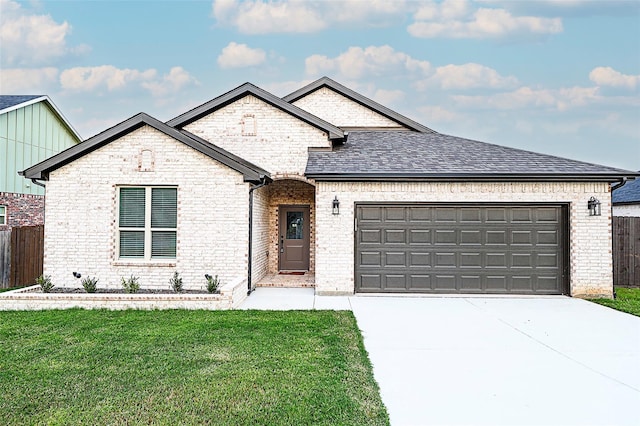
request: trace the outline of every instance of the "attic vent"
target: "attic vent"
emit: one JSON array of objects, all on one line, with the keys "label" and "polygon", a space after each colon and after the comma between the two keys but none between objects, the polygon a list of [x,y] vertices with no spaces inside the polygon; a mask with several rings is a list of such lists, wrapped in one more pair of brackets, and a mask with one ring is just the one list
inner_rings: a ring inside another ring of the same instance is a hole
[{"label": "attic vent", "polygon": [[256,119],[254,114],[244,114],[241,121],[242,129],[242,136],[257,136],[257,124]]},{"label": "attic vent", "polygon": [[154,154],[151,150],[143,149],[140,153],[138,157],[138,170],[142,172],[149,172],[154,171],[154,166],[155,162],[154,158]]}]

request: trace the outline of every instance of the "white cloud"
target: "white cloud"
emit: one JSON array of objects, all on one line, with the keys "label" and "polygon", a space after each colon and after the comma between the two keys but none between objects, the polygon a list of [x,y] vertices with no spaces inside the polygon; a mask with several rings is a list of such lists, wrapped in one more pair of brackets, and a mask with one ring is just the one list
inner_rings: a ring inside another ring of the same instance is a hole
[{"label": "white cloud", "polygon": [[74,91],[83,91],[87,92],[104,90],[111,91],[121,90],[132,85],[138,85],[147,90],[154,96],[159,97],[174,93],[189,85],[199,84],[197,80],[181,67],[173,67],[168,74],[158,77],[157,69],[149,69],[142,71],[134,69],[120,69],[110,65],[92,67],[78,67],[64,70],[60,75],[60,82],[63,89]]},{"label": "white cloud", "polygon": [[235,26],[241,33],[250,34],[283,33],[309,33],[321,31],[331,26],[359,23],[369,26],[384,26],[403,18],[409,7],[409,3],[402,0],[353,0],[331,1],[278,0],[274,1],[254,0],[243,1],[229,0],[213,0],[213,15],[219,24]]},{"label": "white cloud", "polygon": [[261,0],[240,2],[227,0],[213,2],[213,12],[218,22],[230,24],[237,27],[241,33],[250,34],[279,33],[306,33],[318,31],[324,29],[327,25],[311,4],[300,1],[279,1],[266,3]]},{"label": "white cloud", "polygon": [[65,89],[81,91],[91,91],[97,89],[106,88],[110,91],[121,89],[132,82],[153,80],[157,73],[155,69],[149,69],[145,71],[141,71],[133,69],[120,69],[110,65],[104,65],[93,67],[77,67],[65,70],[61,73],[60,78],[61,85]]},{"label": "white cloud", "polygon": [[470,6],[469,2],[462,0],[448,0],[441,3],[430,2],[424,5],[414,14],[415,22],[408,27],[409,33],[415,37],[428,38],[501,38],[516,35],[547,35],[562,32],[563,28],[561,19],[532,16],[513,16],[507,9],[487,8],[479,8],[474,11]]},{"label": "white cloud", "polygon": [[403,52],[395,51],[391,46],[370,46],[366,48],[356,47],[350,47],[347,51],[332,59],[322,55],[312,55],[305,60],[306,73],[310,75],[319,75],[336,72],[349,79],[355,79],[367,76],[379,76],[405,74],[409,72],[422,76],[428,73],[432,67],[428,62],[415,59]]},{"label": "white cloud", "polygon": [[610,67],[597,67],[590,72],[589,77],[591,81],[599,86],[606,86],[620,88],[634,89],[640,85],[640,75],[627,75],[619,72]]},{"label": "white cloud", "polygon": [[222,68],[237,68],[255,66],[264,63],[266,59],[266,53],[261,49],[251,48],[245,44],[238,44],[234,42],[230,42],[227,46],[223,48],[221,53],[217,59],[218,65]]},{"label": "white cloud", "polygon": [[494,69],[475,63],[469,63],[461,65],[455,65],[451,64],[444,66],[438,67],[433,75],[427,79],[417,83],[418,89],[424,89],[428,86],[436,85],[446,90],[452,89],[491,88],[513,88],[518,84],[518,80],[512,76],[503,77]]},{"label": "white cloud", "polygon": [[53,67],[48,67],[44,68],[22,69],[19,68],[9,69],[2,69],[0,72],[0,92],[4,94],[44,94],[50,92],[52,87],[57,83],[58,69]]},{"label": "white cloud", "polygon": [[576,87],[556,89],[533,89],[529,87],[521,87],[516,90],[509,92],[486,96],[470,96],[460,95],[452,97],[460,106],[484,109],[490,109],[507,110],[527,108],[539,108],[552,109],[563,111],[573,107],[584,106],[597,101],[601,100],[597,87]]},{"label": "white cloud", "polygon": [[141,86],[150,91],[151,95],[156,97],[160,97],[176,93],[185,87],[192,85],[197,85],[200,83],[185,70],[181,67],[173,67],[168,74],[163,75],[162,79],[158,81],[146,81],[141,84]]},{"label": "white cloud", "polygon": [[283,97],[311,83],[314,80],[308,79],[298,81],[290,80],[292,81],[274,82],[267,83],[263,85],[261,83],[260,87],[269,92],[279,97]]},{"label": "white cloud", "polygon": [[440,106],[436,106],[424,105],[426,106],[419,107],[418,110],[425,119],[425,123],[431,123],[452,122],[458,119],[459,115],[456,113]]},{"label": "white cloud", "polygon": [[401,90],[391,90],[379,89],[374,92],[373,99],[381,104],[386,105],[392,105],[404,99],[406,94]]},{"label": "white cloud", "polygon": [[4,64],[13,65],[28,65],[41,64],[69,54],[79,54],[86,53],[90,48],[85,45],[73,47],[67,46],[67,37],[71,32],[71,25],[67,22],[58,23],[49,15],[42,15],[34,14],[22,8],[20,4],[10,0],[0,0],[0,8],[2,12],[0,16],[0,43],[2,47],[0,57]]}]

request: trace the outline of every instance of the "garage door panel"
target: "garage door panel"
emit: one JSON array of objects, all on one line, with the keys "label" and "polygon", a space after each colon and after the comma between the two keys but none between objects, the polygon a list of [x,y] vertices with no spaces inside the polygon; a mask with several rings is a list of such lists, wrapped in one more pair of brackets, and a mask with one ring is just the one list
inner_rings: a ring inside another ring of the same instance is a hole
[{"label": "garage door panel", "polygon": [[456,230],[446,229],[448,230],[435,230],[435,245],[450,244],[456,244]]},{"label": "garage door panel", "polygon": [[402,229],[384,229],[384,236],[383,243],[388,244],[404,244],[406,240],[406,230]]},{"label": "garage door panel", "polygon": [[409,266],[414,268],[419,267],[431,267],[431,253],[413,252],[409,256],[410,263],[409,261]]},{"label": "garage door panel", "polygon": [[358,228],[356,240],[356,291],[409,292],[440,292],[543,294],[561,294],[564,288],[563,273],[563,234],[566,230],[563,208],[558,206],[481,206],[403,205],[357,207]]},{"label": "garage door panel", "polygon": [[364,229],[359,234],[359,242],[365,244],[382,244],[382,240],[381,235],[382,235],[381,230],[377,229]]},{"label": "garage door panel", "polygon": [[412,245],[416,245],[431,244],[431,231],[427,229],[409,229],[409,243]]},{"label": "garage door panel", "polygon": [[431,276],[427,274],[411,274],[409,284],[410,282],[410,289],[415,290],[431,290],[432,286],[431,285]]},{"label": "garage door panel", "polygon": [[406,276],[403,274],[387,274],[384,276],[385,284],[385,289],[390,290],[396,289],[397,290],[406,290]]},{"label": "garage door panel", "polygon": [[403,252],[386,252],[385,261],[385,266],[394,267],[399,267],[404,268],[407,266],[406,261],[406,254]]},{"label": "garage door panel", "polygon": [[381,260],[382,258],[381,252],[362,252],[359,254],[360,262],[361,267],[377,266],[381,268],[382,264]]},{"label": "garage door panel", "polygon": [[479,230],[460,230],[460,245],[482,245],[482,236],[483,232]]},{"label": "garage door panel", "polygon": [[455,292],[456,290],[456,276],[452,274],[451,275],[439,274],[434,274],[432,281],[434,290],[445,290]]}]

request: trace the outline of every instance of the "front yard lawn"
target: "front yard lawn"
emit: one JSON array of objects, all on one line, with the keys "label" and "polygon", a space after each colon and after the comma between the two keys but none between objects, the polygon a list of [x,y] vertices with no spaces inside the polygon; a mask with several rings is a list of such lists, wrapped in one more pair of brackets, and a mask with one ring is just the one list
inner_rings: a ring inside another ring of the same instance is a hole
[{"label": "front yard lawn", "polygon": [[640,288],[628,288],[616,287],[616,299],[613,300],[609,299],[592,299],[593,302],[610,307],[614,309],[632,314],[636,316],[640,316]]},{"label": "front yard lawn", "polygon": [[116,311],[69,310],[65,311],[0,312],[0,424],[135,424],[296,425],[323,424],[361,425],[390,423],[352,312],[318,311]]}]

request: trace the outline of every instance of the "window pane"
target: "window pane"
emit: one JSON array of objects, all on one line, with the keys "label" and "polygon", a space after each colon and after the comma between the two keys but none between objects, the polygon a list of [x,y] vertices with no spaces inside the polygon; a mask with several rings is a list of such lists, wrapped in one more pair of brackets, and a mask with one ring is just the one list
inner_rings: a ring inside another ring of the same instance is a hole
[{"label": "window pane", "polygon": [[152,195],[151,228],[176,228],[177,224],[177,188],[152,188]]},{"label": "window pane", "polygon": [[286,239],[303,239],[303,212],[287,212],[287,226]]},{"label": "window pane", "polygon": [[120,258],[144,258],[144,231],[120,231]]},{"label": "window pane", "polygon": [[120,188],[120,201],[119,226],[122,227],[144,228],[145,224],[145,188]]},{"label": "window pane", "polygon": [[152,231],[152,249],[151,258],[176,258],[176,231]]}]

